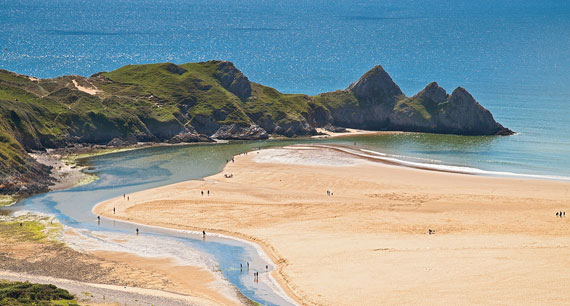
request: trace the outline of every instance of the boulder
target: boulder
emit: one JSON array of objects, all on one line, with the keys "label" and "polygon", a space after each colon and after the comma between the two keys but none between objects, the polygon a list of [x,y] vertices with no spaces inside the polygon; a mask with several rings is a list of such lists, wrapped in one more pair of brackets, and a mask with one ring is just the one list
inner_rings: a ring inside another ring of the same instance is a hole
[{"label": "boulder", "polygon": [[236,124],[232,124],[228,125],[222,125],[214,135],[211,137],[215,139],[238,140],[252,140],[267,139],[269,135],[264,129],[257,125],[244,126]]},{"label": "boulder", "polygon": [[169,140],[167,141],[170,143],[184,143],[203,142],[213,142],[215,141],[206,135],[200,134],[193,132],[189,132],[187,133],[183,133],[176,135]]},{"label": "boulder", "polygon": [[136,138],[131,137],[123,138],[125,139],[116,137],[114,138],[106,144],[107,146],[112,147],[123,147],[133,145],[137,143],[137,142]]},{"label": "boulder", "polygon": [[347,131],[347,129],[343,127],[340,127],[334,126],[330,123],[326,125],[322,128],[325,129],[327,131],[334,133],[346,133]]}]

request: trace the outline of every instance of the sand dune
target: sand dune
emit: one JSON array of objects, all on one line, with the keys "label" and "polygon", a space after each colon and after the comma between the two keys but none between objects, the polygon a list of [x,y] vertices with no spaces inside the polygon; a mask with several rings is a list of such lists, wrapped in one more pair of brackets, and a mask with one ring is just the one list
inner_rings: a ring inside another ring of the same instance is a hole
[{"label": "sand dune", "polygon": [[[567,304],[566,292],[570,287],[570,219],[555,217],[557,211],[570,211],[569,183],[565,182],[489,177],[437,172],[407,168],[374,162],[329,148],[304,146],[264,150],[238,156],[221,173],[199,181],[189,181],[132,194],[128,202],[121,198],[104,202],[95,208],[96,213],[152,225],[191,229],[207,229],[246,238],[261,244],[280,267],[275,276],[301,303],[324,305],[410,305]],[[210,190],[211,196],[200,196],[200,190]],[[427,235],[428,228],[436,231],[434,235]],[[233,174],[233,178],[225,178],[223,174]],[[332,191],[333,196],[327,196],[326,190]],[[112,208],[117,208],[117,214],[113,216]]]}]

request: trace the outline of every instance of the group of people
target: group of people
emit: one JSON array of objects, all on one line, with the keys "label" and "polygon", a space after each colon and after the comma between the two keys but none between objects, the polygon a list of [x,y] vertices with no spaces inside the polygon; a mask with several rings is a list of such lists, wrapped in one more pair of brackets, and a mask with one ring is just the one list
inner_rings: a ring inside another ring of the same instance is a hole
[{"label": "group of people", "polygon": [[565,217],[565,211],[558,211],[560,212],[556,212],[556,216],[559,217]]},{"label": "group of people", "polygon": [[[254,282],[258,282],[259,280],[259,272],[254,272],[253,274],[254,278]],[[247,273],[248,272],[250,267],[249,262],[246,262]],[[244,264],[240,263],[240,272],[243,272],[243,265]],[[269,268],[266,264],[266,271],[267,273]]]},{"label": "group of people", "polygon": [[333,196],[333,192],[327,189],[327,190],[326,193],[327,191],[327,196]]},{"label": "group of people", "polygon": [[427,234],[430,235],[435,234],[435,230],[429,229],[428,230]]},{"label": "group of people", "polygon": [[[201,191],[201,196],[205,195],[204,194],[204,192],[202,189]],[[209,196],[210,195],[210,191],[208,189],[207,191],[207,195]]]},{"label": "group of people", "polygon": [[233,178],[233,173],[231,174],[224,174],[224,177],[227,178]]}]

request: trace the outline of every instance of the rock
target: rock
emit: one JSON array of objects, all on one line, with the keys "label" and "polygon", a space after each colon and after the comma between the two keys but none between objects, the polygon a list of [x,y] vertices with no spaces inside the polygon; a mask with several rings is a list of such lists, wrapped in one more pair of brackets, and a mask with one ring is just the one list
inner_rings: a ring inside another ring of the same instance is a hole
[{"label": "rock", "polygon": [[357,81],[349,86],[346,91],[352,91],[358,99],[376,103],[393,103],[399,96],[403,96],[403,93],[397,84],[395,84],[391,78],[381,65],[377,65],[366,73]]},{"label": "rock", "polygon": [[212,135],[212,138],[217,139],[224,139],[228,140],[232,139],[237,140],[250,140],[267,139],[269,135],[265,130],[257,125],[243,126],[236,124],[232,124],[230,125],[222,125],[214,135]]},{"label": "rock", "polygon": [[448,95],[445,90],[441,87],[435,82],[431,82],[433,83],[428,84],[423,90],[416,95],[417,97],[421,97],[429,99],[436,103],[440,103],[446,101],[448,97]]},{"label": "rock", "polygon": [[198,132],[202,134],[211,135],[213,134],[220,129],[221,125],[214,120],[214,118],[209,117],[201,115],[195,115],[190,122],[190,123]]},{"label": "rock", "polygon": [[455,89],[446,102],[441,104],[440,114],[438,118],[438,129],[443,132],[453,133],[467,135],[509,135],[513,133],[495,121],[491,113],[477,102],[468,91],[461,87]]},{"label": "rock", "polygon": [[346,133],[347,131],[347,129],[343,127],[338,127],[331,125],[333,124],[328,124],[322,128],[325,129],[325,130],[334,133]]},{"label": "rock", "polygon": [[252,90],[251,85],[248,79],[241,71],[236,68],[232,62],[227,61],[223,61],[218,64],[217,71],[214,75],[215,78],[219,80],[220,84],[227,90],[234,94],[242,101],[246,101],[251,95]]},{"label": "rock", "polygon": [[181,75],[188,71],[187,70],[177,65],[171,63],[167,63],[164,69],[169,72],[175,74]]},{"label": "rock", "polygon": [[137,142],[136,138],[132,137],[129,137],[124,139],[116,137],[117,138],[114,138],[106,144],[107,146],[112,147],[123,147],[133,145],[137,143]]},{"label": "rock", "polygon": [[175,136],[171,138],[168,142],[171,143],[183,143],[202,142],[214,142],[214,140],[207,136],[202,134],[199,134],[194,132],[191,132],[187,133],[182,133]]},{"label": "rock", "polygon": [[297,120],[293,121],[278,122],[273,129],[273,133],[281,135],[288,137],[310,135],[316,135],[316,130],[310,125],[309,125],[307,121],[302,119]]}]

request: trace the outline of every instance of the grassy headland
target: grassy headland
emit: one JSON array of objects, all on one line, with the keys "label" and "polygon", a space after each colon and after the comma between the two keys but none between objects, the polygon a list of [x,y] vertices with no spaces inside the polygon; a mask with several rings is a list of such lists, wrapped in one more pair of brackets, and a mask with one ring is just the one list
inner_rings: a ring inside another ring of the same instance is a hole
[{"label": "grassy headland", "polygon": [[45,191],[50,180],[48,168],[37,163],[27,155],[26,151],[65,147],[75,144],[122,146],[132,145],[138,142],[187,142],[212,141],[211,137],[222,139],[265,139],[270,134],[290,137],[316,135],[316,128],[331,126],[379,130],[397,130],[465,134],[469,135],[506,134],[510,132],[495,121],[490,113],[481,106],[463,89],[456,89],[450,96],[434,82],[414,97],[406,97],[381,66],[375,67],[346,89],[313,96],[298,94],[284,94],[273,88],[252,82],[230,62],[209,61],[177,65],[170,63],[125,66],[110,72],[97,73],[88,78],[74,75],[48,79],[37,79],[0,69],[0,175],[0,194]]}]

